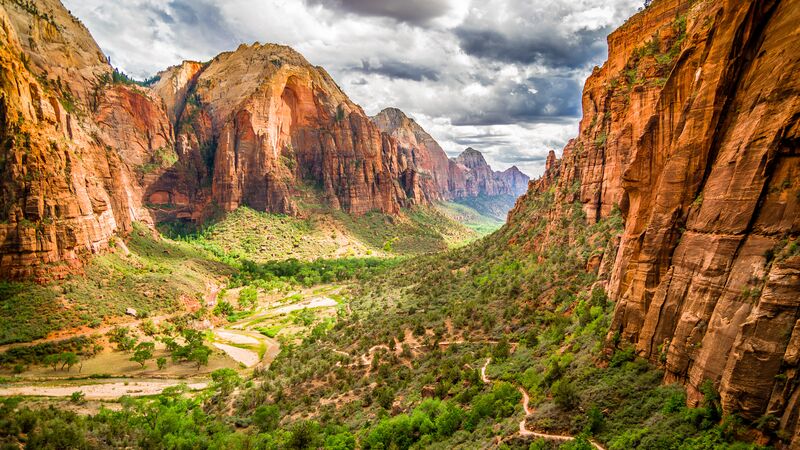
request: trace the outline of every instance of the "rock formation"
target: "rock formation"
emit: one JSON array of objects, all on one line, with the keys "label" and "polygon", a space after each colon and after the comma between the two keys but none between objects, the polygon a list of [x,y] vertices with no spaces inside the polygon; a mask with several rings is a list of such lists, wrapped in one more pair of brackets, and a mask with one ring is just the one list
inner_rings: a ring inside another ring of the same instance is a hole
[{"label": "rock formation", "polygon": [[371,118],[379,129],[396,139],[400,150],[417,171],[427,192],[431,194],[432,199],[451,199],[450,181],[451,177],[451,163],[442,147],[414,120],[397,108],[387,108]]},{"label": "rock formation", "polygon": [[492,170],[479,151],[469,148],[456,158],[449,159],[439,144],[414,120],[397,108],[387,108],[371,118],[379,128],[397,140],[400,149],[423,179],[424,192],[435,192],[431,197],[447,200],[454,200],[478,197],[508,196],[516,198],[527,191],[529,178],[515,166],[501,172]]},{"label": "rock formation", "polygon": [[[638,354],[664,366],[667,380],[686,383],[691,405],[701,400],[700,385],[709,379],[720,392],[724,410],[751,422],[763,420],[766,435],[781,435],[794,448],[800,445],[800,414],[798,361],[800,338],[800,98],[799,10],[791,1],[733,1],[704,2],[657,0],[608,37],[609,57],[603,68],[596,68],[585,85],[579,136],[566,145],[561,161],[549,158],[546,174],[532,184],[530,196],[555,188],[557,202],[549,214],[555,220],[569,202],[580,201],[590,223],[621,212],[626,224],[617,249],[606,249],[600,275],[607,275],[607,291],[617,303],[608,341],[634,346]],[[512,211],[510,221],[520,212]]]},{"label": "rock formation", "polygon": [[452,160],[451,169],[454,173],[450,187],[454,198],[459,198],[485,196],[508,196],[517,197],[527,191],[529,178],[514,165],[505,171],[493,171],[480,152],[472,148],[467,148],[462,153]]},{"label": "rock formation", "polygon": [[[149,203],[170,207],[171,213],[179,217],[203,218],[211,208],[226,211],[245,205],[261,210],[293,214],[299,211],[294,199],[301,184],[313,185],[331,206],[358,215],[373,209],[396,214],[401,207],[426,202],[430,196],[424,187],[423,174],[416,173],[407,156],[398,150],[396,141],[383,134],[356,104],[352,103],[322,68],[312,66],[300,55],[288,47],[257,43],[250,46],[242,45],[235,51],[221,54],[207,64],[186,63],[163,72],[152,90],[162,97],[168,111],[174,116],[178,162],[166,176],[152,185],[148,199]],[[186,204],[175,203],[174,199],[187,199]]]}]

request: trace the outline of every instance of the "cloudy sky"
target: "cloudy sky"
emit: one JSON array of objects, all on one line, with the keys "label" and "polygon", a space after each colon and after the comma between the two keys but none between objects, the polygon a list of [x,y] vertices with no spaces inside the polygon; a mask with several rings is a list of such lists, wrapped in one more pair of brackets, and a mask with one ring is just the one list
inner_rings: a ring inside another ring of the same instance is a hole
[{"label": "cloudy sky", "polygon": [[141,80],[185,59],[208,60],[220,52],[235,49],[240,43],[271,42],[289,45],[302,53],[312,64],[324,66],[348,95],[371,115],[388,106],[396,106],[415,118],[453,157],[469,145],[483,152],[495,170],[515,164],[532,177],[541,174],[548,149],[560,150],[577,132],[582,84],[594,65],[602,64],[606,55],[606,35],[642,6],[642,0],[128,0],[121,2],[102,0],[63,0],[66,6],[83,21],[116,67]]}]

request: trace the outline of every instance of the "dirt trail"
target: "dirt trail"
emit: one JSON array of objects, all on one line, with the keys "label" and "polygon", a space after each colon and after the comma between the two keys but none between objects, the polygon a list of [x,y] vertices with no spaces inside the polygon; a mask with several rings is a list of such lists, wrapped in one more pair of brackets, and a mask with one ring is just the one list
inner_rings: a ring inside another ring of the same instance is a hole
[{"label": "dirt trail", "polygon": [[[533,437],[562,442],[573,441],[575,437],[568,435],[561,435],[542,433],[529,430],[526,425],[527,417],[535,412],[530,408],[529,403],[530,399],[528,393],[520,386],[516,386],[522,395],[522,405],[525,412],[525,417],[519,422],[519,435],[527,437]],[[486,362],[481,369],[481,378],[484,383],[489,384],[491,382],[486,373],[487,368],[492,358],[487,358]],[[595,449],[600,450],[606,450],[601,445],[591,439],[590,442]]]}]

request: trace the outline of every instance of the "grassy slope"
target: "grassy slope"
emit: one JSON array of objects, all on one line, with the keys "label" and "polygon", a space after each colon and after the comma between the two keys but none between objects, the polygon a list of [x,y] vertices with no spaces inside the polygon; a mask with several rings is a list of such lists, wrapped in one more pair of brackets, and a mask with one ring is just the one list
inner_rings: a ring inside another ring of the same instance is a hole
[{"label": "grassy slope", "polygon": [[439,251],[469,242],[479,237],[476,232],[464,226],[434,207],[420,207],[404,211],[401,216],[392,216],[373,211],[357,218],[339,211],[315,209],[307,210],[302,218],[260,212],[242,207],[188,239],[212,250],[216,253],[261,262],[280,259],[296,258],[302,260],[366,256],[384,256],[409,255]]},{"label": "grassy slope", "polygon": [[441,213],[472,230],[482,237],[492,233],[501,228],[504,223],[504,219],[500,220],[496,218],[482,214],[476,210],[464,204],[453,202],[443,202],[436,205],[437,208]]},{"label": "grassy slope", "polygon": [[228,266],[215,261],[210,253],[190,244],[154,238],[151,231],[140,225],[136,225],[127,243],[128,256],[119,245],[114,252],[94,257],[85,268],[85,273],[73,275],[66,279],[43,285],[26,282],[0,282],[0,343],[22,342],[42,338],[55,331],[83,326],[98,327],[105,320],[124,315],[126,308],[134,308],[140,313],[156,314],[184,309],[184,302],[203,302],[203,296],[209,289],[208,283],[221,283],[222,279],[234,271]]}]

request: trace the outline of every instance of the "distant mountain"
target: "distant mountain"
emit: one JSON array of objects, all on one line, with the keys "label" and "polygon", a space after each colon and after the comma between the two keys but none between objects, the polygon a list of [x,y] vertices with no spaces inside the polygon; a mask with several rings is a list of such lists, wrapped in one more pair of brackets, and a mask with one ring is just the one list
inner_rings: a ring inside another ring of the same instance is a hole
[{"label": "distant mountain", "polygon": [[421,178],[420,184],[428,192],[435,188],[439,199],[456,201],[478,207],[479,211],[504,221],[507,212],[513,205],[517,197],[527,191],[529,178],[515,166],[503,171],[493,171],[481,153],[473,148],[468,148],[456,158],[449,158],[439,144],[413,119],[397,108],[386,108],[371,119],[384,132],[397,140],[400,153],[408,158],[411,166]]}]

